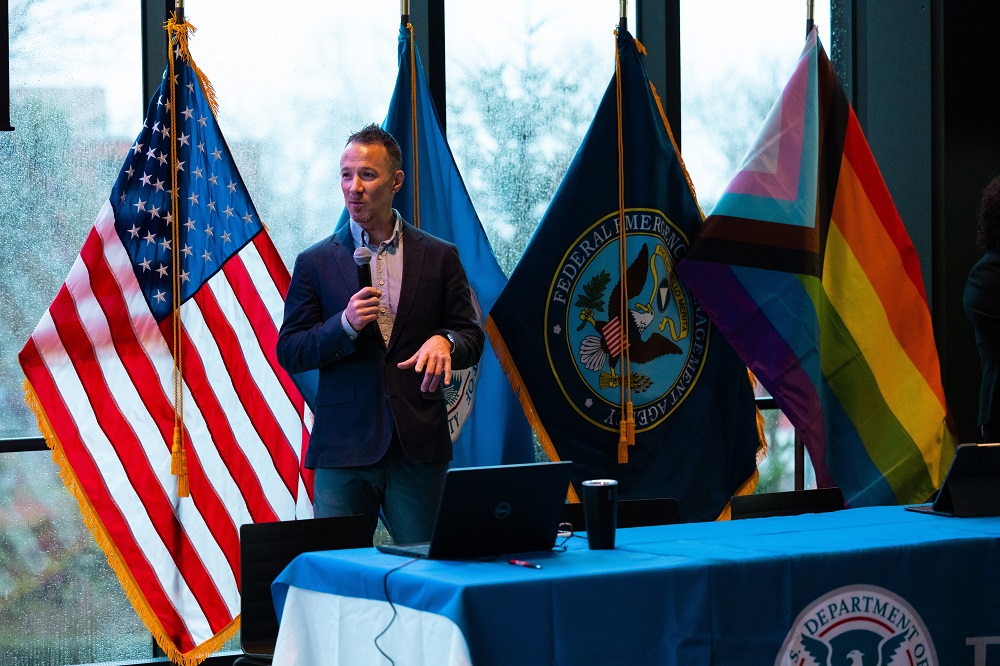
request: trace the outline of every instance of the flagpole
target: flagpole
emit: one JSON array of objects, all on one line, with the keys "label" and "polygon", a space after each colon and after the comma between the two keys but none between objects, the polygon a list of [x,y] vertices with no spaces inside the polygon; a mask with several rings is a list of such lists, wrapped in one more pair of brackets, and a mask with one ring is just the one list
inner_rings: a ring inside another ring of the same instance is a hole
[{"label": "flagpole", "polygon": [[[173,41],[180,34],[176,31],[168,35],[168,64],[170,76],[170,128],[171,142],[170,153],[172,178],[171,183],[171,212],[174,216],[174,222],[171,226],[171,247],[173,312],[172,317],[173,330],[174,390],[174,429],[171,450],[171,474],[178,476],[178,498],[189,497],[190,491],[186,460],[186,443],[184,433],[184,413],[181,302],[180,211],[179,204],[177,146],[176,91],[174,70],[175,54],[180,48],[180,39],[176,50]],[[183,0],[175,0],[174,22],[178,27],[184,24]]]},{"label": "flagpole", "polygon": [[615,76],[617,115],[618,194],[620,297],[618,317],[623,329],[623,343],[620,355],[620,396],[622,411],[619,425],[618,454],[617,460],[620,465],[628,462],[628,447],[635,445],[635,437],[633,403],[631,399],[632,387],[628,317],[628,292],[627,228],[625,216],[624,193],[625,185],[622,116],[622,91],[619,41],[627,30],[626,8],[627,0],[620,0],[620,22],[615,41]]},{"label": "flagpole", "polygon": [[0,131],[11,131],[15,129],[10,122],[10,92],[9,39],[9,9],[8,0],[0,0],[0,38],[0,60],[3,60],[4,75],[0,81]]},{"label": "flagpole", "polygon": [[409,24],[409,14],[410,16],[409,0],[400,0],[401,25],[405,26],[405,25]]},{"label": "flagpole", "polygon": [[[794,437],[793,445],[794,455],[794,490],[800,490],[804,489],[805,447],[800,433],[796,431]],[[806,38],[808,38],[814,27],[814,0],[806,0]]]},{"label": "flagpole", "polygon": [[619,28],[622,32],[627,31],[627,0],[620,0],[620,17]]}]

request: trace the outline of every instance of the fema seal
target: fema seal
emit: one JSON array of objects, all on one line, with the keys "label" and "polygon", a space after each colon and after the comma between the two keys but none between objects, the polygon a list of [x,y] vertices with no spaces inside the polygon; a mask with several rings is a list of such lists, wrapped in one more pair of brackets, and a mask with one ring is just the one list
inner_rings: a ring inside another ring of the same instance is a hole
[{"label": "fema seal", "polygon": [[817,599],[800,613],[785,640],[774,666],[827,666],[831,664],[877,664],[881,666],[936,666],[938,662],[932,640],[922,620],[908,602],[886,589],[869,585],[854,585],[836,589]]},{"label": "fema seal", "polygon": [[565,398],[584,419],[603,429],[616,432],[621,418],[622,378],[628,370],[637,433],[654,428],[679,406],[700,376],[709,343],[709,320],[675,275],[674,266],[689,246],[687,236],[660,211],[651,209],[630,209],[626,210],[625,277],[622,281],[620,221],[617,212],[598,220],[574,241],[563,257],[549,288],[545,317],[545,345],[551,369]]},{"label": "fema seal", "polygon": [[[482,361],[473,366],[462,370],[452,370],[450,383],[443,386],[444,399],[446,404],[451,442],[455,444],[461,433],[462,428],[473,408]],[[482,311],[477,297],[474,290],[470,288],[473,304],[478,320],[483,321]]]}]

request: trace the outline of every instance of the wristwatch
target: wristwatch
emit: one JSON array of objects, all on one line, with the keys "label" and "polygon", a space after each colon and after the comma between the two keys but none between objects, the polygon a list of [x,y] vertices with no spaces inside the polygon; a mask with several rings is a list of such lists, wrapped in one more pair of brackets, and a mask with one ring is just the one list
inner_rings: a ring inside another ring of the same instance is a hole
[{"label": "wristwatch", "polygon": [[456,342],[454,337],[451,332],[447,332],[444,334],[451,346],[450,353],[454,353],[456,346]]}]

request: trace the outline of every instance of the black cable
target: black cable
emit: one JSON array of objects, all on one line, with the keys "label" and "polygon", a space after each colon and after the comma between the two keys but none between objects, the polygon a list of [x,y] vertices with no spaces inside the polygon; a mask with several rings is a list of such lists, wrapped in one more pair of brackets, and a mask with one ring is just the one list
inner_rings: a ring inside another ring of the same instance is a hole
[{"label": "black cable", "polygon": [[559,524],[559,535],[561,536],[565,535],[564,540],[553,547],[553,550],[559,552],[564,552],[568,549],[566,545],[571,538],[576,538],[587,541],[587,537],[577,534],[574,530],[573,523],[565,522]]},{"label": "black cable", "polygon": [[390,574],[403,568],[421,559],[417,556],[408,560],[402,564],[389,570],[384,574],[383,581],[383,588],[385,597],[392,610],[392,616],[389,622],[386,626],[374,639],[374,644],[376,648],[389,662],[391,666],[395,666],[394,660],[380,647],[378,642],[381,637],[385,635],[397,617],[398,612],[390,597],[387,582]]},{"label": "black cable", "polygon": [[[375,637],[374,642],[376,648],[389,662],[391,666],[395,666],[395,662],[381,647],[378,642],[388,631],[396,619],[398,612],[394,604],[391,599],[388,588],[388,578],[391,573],[398,571],[414,562],[418,561],[423,558],[416,557],[408,560],[402,564],[389,570],[384,574],[383,581],[383,588],[385,599],[390,606],[393,612],[389,622],[383,630]],[[575,538],[586,540],[586,537],[573,533],[571,524],[566,523],[570,528],[569,534],[565,538],[562,543],[556,545],[553,549],[561,552],[566,550],[566,544],[570,539]],[[493,561],[496,557],[482,559],[479,561]]]}]

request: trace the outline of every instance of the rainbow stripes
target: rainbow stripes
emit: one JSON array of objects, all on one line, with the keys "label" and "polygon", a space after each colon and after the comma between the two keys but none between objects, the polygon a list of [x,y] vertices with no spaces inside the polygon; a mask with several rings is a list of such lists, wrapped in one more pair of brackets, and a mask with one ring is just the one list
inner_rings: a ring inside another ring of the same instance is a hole
[{"label": "rainbow stripes", "polygon": [[810,37],[795,71],[736,176],[677,269],[679,274],[802,436],[815,467],[819,485],[840,485],[850,506],[924,501],[940,484],[954,454],[955,438],[945,401],[931,322],[917,257],[854,114],[814,33]]}]

